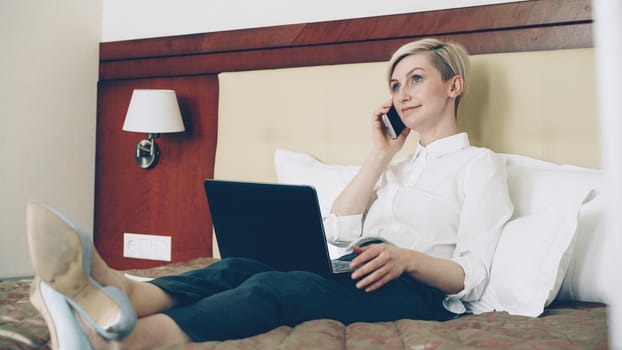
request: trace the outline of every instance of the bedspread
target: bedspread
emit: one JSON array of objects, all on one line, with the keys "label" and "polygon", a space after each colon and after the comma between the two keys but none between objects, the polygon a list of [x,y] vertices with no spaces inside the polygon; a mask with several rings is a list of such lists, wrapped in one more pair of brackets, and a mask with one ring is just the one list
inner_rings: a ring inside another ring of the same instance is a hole
[{"label": "bedspread", "polygon": [[186,349],[363,349],[490,349],[607,349],[606,308],[602,305],[582,304],[569,304],[552,307],[542,316],[538,318],[508,315],[507,313],[497,312],[466,316],[444,322],[406,320],[378,323],[356,323],[346,326],[334,320],[318,320],[306,322],[295,327],[280,327],[262,335],[240,340],[220,342],[210,342],[187,346]]},{"label": "bedspread", "polygon": [[[422,321],[405,319],[392,322],[343,324],[333,320],[316,320],[303,323],[295,327],[282,326],[269,332],[245,339],[220,342],[210,342],[186,345],[186,349],[216,350],[227,349],[440,349],[607,349],[607,309],[605,305],[590,303],[567,303],[556,303],[547,309],[543,315],[537,318],[510,315],[504,312],[495,312],[464,316],[446,322]],[[49,335],[44,321],[30,304],[28,297],[31,280],[0,281],[0,349],[49,349]],[[183,263],[175,263],[151,269],[129,271],[130,273],[147,277],[157,277],[203,266],[214,259],[202,258]]]}]

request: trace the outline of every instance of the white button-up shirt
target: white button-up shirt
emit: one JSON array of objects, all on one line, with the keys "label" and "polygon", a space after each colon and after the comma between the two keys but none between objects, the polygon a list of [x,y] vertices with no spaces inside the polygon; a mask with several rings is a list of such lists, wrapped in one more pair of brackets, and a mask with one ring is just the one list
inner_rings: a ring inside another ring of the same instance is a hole
[{"label": "white button-up shirt", "polygon": [[488,281],[493,254],[504,223],[510,218],[513,208],[508,194],[505,163],[489,149],[471,146],[465,132],[434,141],[426,147],[419,145],[411,158],[393,162],[379,180],[375,190],[377,197],[364,214],[337,217],[332,213],[324,219],[327,238],[331,243],[343,246],[362,237],[380,237],[398,246],[423,252],[433,256],[450,259],[461,265],[465,273],[464,288],[461,292],[446,297],[443,304],[447,310],[459,314],[467,311],[468,303],[479,300]]}]

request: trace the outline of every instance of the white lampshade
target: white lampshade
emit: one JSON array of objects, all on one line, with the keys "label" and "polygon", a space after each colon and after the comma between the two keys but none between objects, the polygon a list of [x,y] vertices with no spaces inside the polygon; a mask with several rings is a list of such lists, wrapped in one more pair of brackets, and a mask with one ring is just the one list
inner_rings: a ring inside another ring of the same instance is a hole
[{"label": "white lampshade", "polygon": [[175,91],[171,90],[149,89],[135,89],[132,95],[124,123],[122,129],[125,131],[149,133],[155,134],[160,133],[181,132],[185,130]]}]

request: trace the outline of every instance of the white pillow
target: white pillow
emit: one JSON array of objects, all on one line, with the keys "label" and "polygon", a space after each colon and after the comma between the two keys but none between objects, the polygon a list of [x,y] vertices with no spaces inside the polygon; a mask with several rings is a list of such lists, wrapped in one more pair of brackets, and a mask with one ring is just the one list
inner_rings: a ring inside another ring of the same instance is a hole
[{"label": "white pillow", "polygon": [[574,254],[570,263],[564,280],[561,286],[557,299],[562,300],[574,300],[605,303],[609,302],[611,296],[607,293],[611,291],[611,278],[606,271],[609,267],[604,260],[605,252],[614,241],[613,232],[606,232],[604,226],[604,196],[599,196],[582,207],[576,234],[575,235]]},{"label": "white pillow", "polygon": [[324,217],[329,214],[335,199],[356,173],[360,167],[352,165],[333,165],[322,163],[312,156],[302,153],[295,152],[283,149],[277,149],[275,153],[275,168],[278,182],[289,184],[301,184],[314,186],[316,190],[321,211]]},{"label": "white pillow", "polygon": [[555,205],[536,213],[518,217],[508,222],[504,228],[494,256],[488,288],[493,289],[498,301],[497,311],[504,310],[511,314],[537,317],[554,300],[560,288],[572,255],[573,241],[581,205],[589,192],[579,193],[575,191]]},{"label": "white pillow", "polygon": [[[513,314],[537,317],[557,296],[572,260],[575,235],[582,211],[597,195],[601,179],[601,171],[565,165],[559,165],[521,156],[505,154],[500,156],[505,157],[508,174],[508,185],[509,193],[515,207],[513,218],[505,225],[494,255],[489,284],[482,298],[482,302]],[[594,229],[583,224],[584,234],[590,234]]]},{"label": "white pillow", "polygon": [[[605,248],[612,239],[605,231],[603,223],[604,207],[604,197],[596,196],[582,206],[580,212],[574,240],[572,258],[568,264],[566,274],[558,294],[558,299],[593,302],[607,302],[607,280],[605,263],[602,259]],[[568,165],[559,165],[522,156],[505,154],[506,162],[508,167],[510,192],[515,187],[516,182],[520,180],[521,173],[520,169],[531,169],[532,176],[540,179],[540,188],[554,187],[558,191],[563,191],[568,188],[581,189],[594,188],[598,193],[603,191],[604,171]],[[521,207],[527,211],[532,211],[538,208]],[[554,195],[561,195],[557,191]]]}]

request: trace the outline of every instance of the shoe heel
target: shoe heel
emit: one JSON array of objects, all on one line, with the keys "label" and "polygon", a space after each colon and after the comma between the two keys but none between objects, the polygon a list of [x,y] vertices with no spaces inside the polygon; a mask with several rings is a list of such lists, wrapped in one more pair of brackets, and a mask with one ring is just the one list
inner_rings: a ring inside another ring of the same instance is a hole
[{"label": "shoe heel", "polygon": [[51,346],[53,350],[72,350],[77,349],[92,350],[90,343],[79,325],[70,307],[65,300],[64,296],[55,291],[39,279],[36,276],[32,283],[30,291],[30,300],[32,304],[44,318],[50,334],[51,342]]},{"label": "shoe heel", "polygon": [[128,298],[119,289],[112,287],[102,287],[90,275],[92,246],[90,238],[76,227],[68,218],[50,208],[30,202],[27,209],[27,231],[31,257],[36,273],[45,284],[63,295],[68,303],[77,311],[87,324],[92,327],[107,340],[119,339],[127,335],[133,330],[137,318],[135,310]]}]

